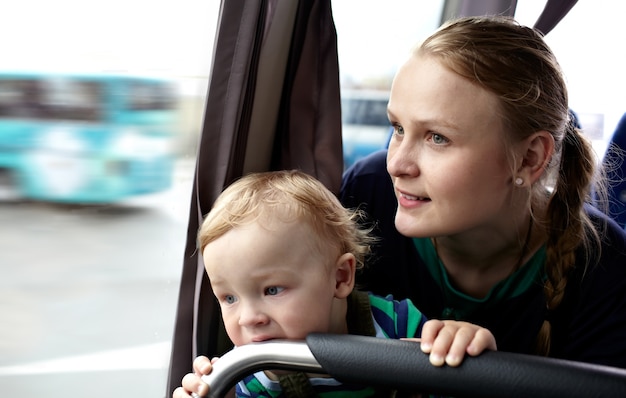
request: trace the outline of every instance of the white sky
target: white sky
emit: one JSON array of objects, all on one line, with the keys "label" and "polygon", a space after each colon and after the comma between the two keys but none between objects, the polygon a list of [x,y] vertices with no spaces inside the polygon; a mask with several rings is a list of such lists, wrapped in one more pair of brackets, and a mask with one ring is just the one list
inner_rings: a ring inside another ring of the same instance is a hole
[{"label": "white sky", "polygon": [[144,71],[189,75],[206,74],[209,68],[219,4],[217,0],[12,0],[3,4],[0,25],[0,41],[3,51],[1,69],[73,69]]},{"label": "white sky", "polygon": [[342,70],[350,71],[351,76],[364,77],[378,73],[382,74],[387,73],[393,75],[400,64],[408,55],[412,47],[418,42],[426,37],[438,27],[443,1],[384,0],[333,0],[333,13],[338,35],[338,45]]},{"label": "white sky", "polygon": [[[606,123],[612,131],[621,115],[626,112],[626,54],[624,47],[626,40],[626,32],[624,18],[626,3],[607,0],[583,0],[578,2],[555,29],[546,36],[546,40],[555,53],[565,73],[568,83],[571,107],[589,112],[606,113]],[[527,21],[532,15],[541,11],[543,1],[518,0],[518,18],[521,22],[532,23]],[[530,9],[531,2],[537,10],[536,3],[540,3],[537,12]]]},{"label": "white sky", "polygon": [[[3,4],[0,25],[0,45],[3,53],[0,69],[63,69],[162,73],[175,76],[208,76],[220,0],[13,0]],[[626,112],[624,67],[626,63],[626,53],[623,49],[626,38],[623,18],[626,2],[607,0],[584,0],[577,3],[559,26],[546,37],[559,59],[568,79],[572,107],[582,112],[605,113],[606,131],[612,130],[621,114]],[[441,1],[395,0],[333,0],[333,11],[339,36],[338,40],[342,71],[360,77],[375,74],[392,74],[411,46],[435,29],[438,23]],[[517,19],[524,24],[532,25],[543,8],[546,0],[518,0]]]}]

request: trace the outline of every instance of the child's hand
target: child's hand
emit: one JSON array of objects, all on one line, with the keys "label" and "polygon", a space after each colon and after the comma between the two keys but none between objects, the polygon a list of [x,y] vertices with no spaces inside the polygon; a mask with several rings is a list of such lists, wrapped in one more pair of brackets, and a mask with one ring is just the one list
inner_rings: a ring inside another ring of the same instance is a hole
[{"label": "child's hand", "polygon": [[450,366],[454,367],[460,365],[466,353],[471,356],[477,356],[485,350],[497,350],[495,338],[489,330],[480,326],[466,322],[446,320],[429,320],[424,325],[421,336],[421,350],[429,355],[430,362],[435,366],[441,366],[445,363]]},{"label": "child's hand", "polygon": [[187,398],[192,397],[192,394],[202,397],[207,395],[209,391],[209,386],[201,380],[201,376],[210,374],[212,370],[212,365],[217,359],[209,360],[206,356],[199,356],[194,360],[193,365],[194,373],[189,373],[182,378],[182,386],[175,389],[172,396],[174,398]]}]

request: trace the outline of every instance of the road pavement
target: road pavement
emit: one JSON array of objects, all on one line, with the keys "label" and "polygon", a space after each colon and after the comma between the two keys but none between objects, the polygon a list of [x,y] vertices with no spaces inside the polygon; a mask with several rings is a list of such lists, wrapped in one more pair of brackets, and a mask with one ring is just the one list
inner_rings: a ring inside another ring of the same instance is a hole
[{"label": "road pavement", "polygon": [[2,396],[37,397],[164,397],[171,338],[173,329],[186,231],[193,165],[193,160],[186,159],[178,165],[173,189],[161,194],[134,198],[114,205],[102,206],[73,206],[42,203],[0,202],[0,264],[2,274],[0,281],[0,391]]}]

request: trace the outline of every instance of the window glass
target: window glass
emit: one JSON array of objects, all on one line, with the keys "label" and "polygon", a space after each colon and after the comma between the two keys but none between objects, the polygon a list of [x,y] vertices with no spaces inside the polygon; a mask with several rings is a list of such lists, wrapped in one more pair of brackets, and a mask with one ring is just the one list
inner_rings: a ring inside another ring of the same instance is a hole
[{"label": "window glass", "polygon": [[100,119],[104,113],[103,108],[106,102],[104,97],[105,91],[103,84],[99,82],[80,80],[57,79],[51,78],[45,78],[39,81],[42,89],[42,103],[39,105],[45,110],[41,118],[73,121],[74,120],[90,120],[95,121]]},{"label": "window glass", "polygon": [[6,79],[0,81],[0,116],[9,117],[21,117],[36,118],[40,117],[41,113],[39,109],[41,105],[43,94],[39,82],[25,79]]},{"label": "window glass", "polygon": [[145,111],[154,110],[161,110],[175,107],[175,93],[172,86],[168,84],[154,83],[144,83],[134,82],[129,84],[128,96],[129,108],[133,110],[141,110]]},{"label": "window glass", "polygon": [[[386,107],[392,80],[398,67],[408,56],[411,48],[439,26],[443,1],[432,1],[424,2],[405,0],[391,0],[383,3],[375,0],[342,0],[333,2],[333,14],[337,30],[342,98],[342,130],[345,168],[370,153],[386,146],[390,132],[390,126],[387,118]],[[358,19],[354,16],[358,9]]]},{"label": "window glass", "polygon": [[[563,69],[568,86],[570,106],[575,111],[586,134],[593,141],[598,157],[602,157],[619,119],[626,111],[623,98],[626,91],[626,81],[623,77],[623,67],[626,63],[626,55],[619,46],[626,38],[623,28],[623,16],[626,11],[626,3],[616,2],[590,2],[582,1],[577,3],[553,30],[546,35],[546,40],[556,55]],[[517,1],[516,18],[522,23],[532,26],[543,9],[546,1]]]},{"label": "window glass", "polygon": [[[0,384],[3,396],[163,397],[165,390],[185,240],[197,141],[201,123],[220,1],[206,0],[125,1],[23,0],[4,4],[0,34],[3,38],[0,75],[0,265],[3,274],[0,280]],[[130,85],[121,76],[134,76]]]},{"label": "window glass", "polygon": [[[546,36],[546,40],[555,53],[564,71],[568,86],[571,107],[576,113],[585,132],[593,142],[598,158],[602,157],[619,119],[626,111],[621,99],[626,89],[626,79],[622,78],[626,55],[615,46],[623,36],[621,16],[626,9],[626,4],[607,2],[578,2],[554,29]],[[385,2],[384,6],[374,0],[343,0],[333,2],[333,11],[337,27],[342,90],[346,96],[354,97],[361,90],[367,96],[366,90],[388,91],[395,71],[412,46],[428,35],[439,26],[443,1],[421,2],[406,0],[396,0]],[[344,130],[344,151],[351,162],[360,157],[352,155],[352,151],[371,152],[371,134],[356,131],[354,127],[367,124],[358,113],[353,115],[352,100],[343,110]],[[533,26],[545,6],[546,1],[517,1],[515,18],[524,25]],[[386,145],[385,132],[380,128],[375,146]],[[355,19],[355,9],[359,10]]]}]

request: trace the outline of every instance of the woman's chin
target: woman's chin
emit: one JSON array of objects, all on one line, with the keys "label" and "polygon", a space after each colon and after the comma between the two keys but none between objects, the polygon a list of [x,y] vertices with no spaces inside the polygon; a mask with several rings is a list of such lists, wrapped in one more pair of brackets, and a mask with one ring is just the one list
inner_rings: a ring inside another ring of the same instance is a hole
[{"label": "woman's chin", "polygon": [[403,235],[409,237],[416,237],[416,232],[418,232],[418,228],[416,228],[416,221],[411,217],[405,214],[401,214],[400,212],[396,214],[395,221],[395,226],[398,231]]},{"label": "woman's chin", "polygon": [[395,220],[395,226],[398,232],[403,235],[407,237],[413,238],[417,238],[432,237],[434,232],[432,228],[429,228],[430,224],[424,220],[418,220],[414,217],[405,214],[397,213]]}]

